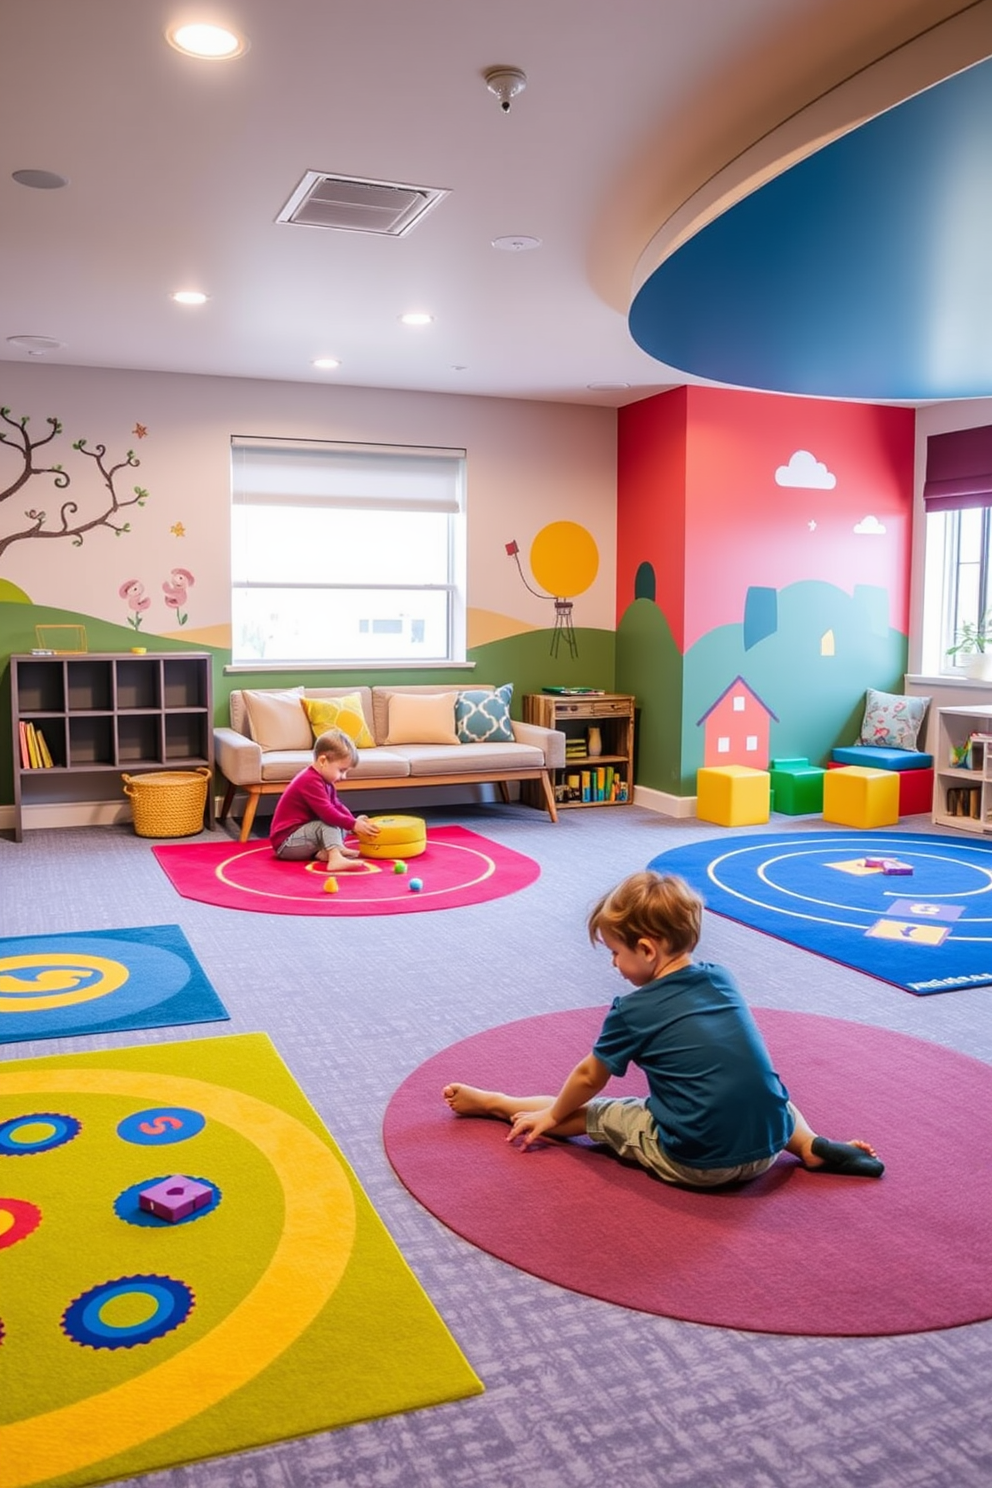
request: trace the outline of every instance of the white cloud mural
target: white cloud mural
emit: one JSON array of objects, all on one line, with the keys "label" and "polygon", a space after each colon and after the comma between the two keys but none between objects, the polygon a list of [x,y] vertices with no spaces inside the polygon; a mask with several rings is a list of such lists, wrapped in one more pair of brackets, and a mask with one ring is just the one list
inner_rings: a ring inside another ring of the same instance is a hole
[{"label": "white cloud mural", "polygon": [[856,535],[884,535],[886,531],[885,526],[873,515],[867,515],[854,526],[853,530]]},{"label": "white cloud mural", "polygon": [[805,450],[797,450],[791,456],[787,464],[777,468],[775,474],[775,482],[782,487],[829,490],[836,486],[836,476],[810,452]]}]

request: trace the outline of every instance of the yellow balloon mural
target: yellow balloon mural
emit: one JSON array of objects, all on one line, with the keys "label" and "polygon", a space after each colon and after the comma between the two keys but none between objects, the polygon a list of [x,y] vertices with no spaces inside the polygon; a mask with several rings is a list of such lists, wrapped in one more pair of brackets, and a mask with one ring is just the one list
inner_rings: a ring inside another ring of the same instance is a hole
[{"label": "yellow balloon mural", "polygon": [[599,564],[598,550],[595,541],[586,528],[570,521],[560,521],[546,525],[535,536],[530,553],[531,569],[538,583],[556,597],[572,598],[586,591],[596,578]]},{"label": "yellow balloon mural", "polygon": [[[574,658],[578,653],[572,621],[572,598],[588,589],[597,576],[599,557],[595,541],[587,529],[573,522],[562,521],[549,524],[540,530],[534,538],[530,552],[531,569],[535,577],[548,593],[537,597],[554,599],[555,621],[551,650],[551,655],[557,655],[560,641],[564,637]],[[505,545],[507,554],[515,560],[522,580],[530,592],[539,594],[527,581],[520,563],[518,543],[511,541]]]}]

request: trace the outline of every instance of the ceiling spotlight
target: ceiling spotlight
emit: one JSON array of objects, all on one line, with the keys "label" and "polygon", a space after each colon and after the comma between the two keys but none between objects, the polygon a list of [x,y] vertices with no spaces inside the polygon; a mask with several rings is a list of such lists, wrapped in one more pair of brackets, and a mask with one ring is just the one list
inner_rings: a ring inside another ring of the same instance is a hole
[{"label": "ceiling spotlight", "polygon": [[193,306],[199,306],[204,304],[208,298],[206,294],[200,291],[190,290],[175,291],[170,297],[175,302],[182,305]]},{"label": "ceiling spotlight", "polygon": [[400,316],[401,323],[408,326],[419,327],[427,325],[433,322],[434,316],[426,312],[409,312]]},{"label": "ceiling spotlight", "polygon": [[46,190],[64,188],[68,183],[68,179],[54,172],[38,169],[20,169],[12,172],[12,177],[17,183],[27,187]]},{"label": "ceiling spotlight", "polygon": [[224,27],[208,24],[187,24],[166,30],[166,38],[173,47],[186,55],[206,60],[227,60],[244,54],[248,48],[248,40]]},{"label": "ceiling spotlight", "polygon": [[334,370],[340,367],[340,360],[332,357],[321,357],[313,359],[312,363],[313,367],[319,370]]},{"label": "ceiling spotlight", "polygon": [[527,79],[523,71],[516,67],[497,66],[489,69],[483,74],[489,91],[495,95],[504,114],[509,113],[512,100],[525,89]]}]

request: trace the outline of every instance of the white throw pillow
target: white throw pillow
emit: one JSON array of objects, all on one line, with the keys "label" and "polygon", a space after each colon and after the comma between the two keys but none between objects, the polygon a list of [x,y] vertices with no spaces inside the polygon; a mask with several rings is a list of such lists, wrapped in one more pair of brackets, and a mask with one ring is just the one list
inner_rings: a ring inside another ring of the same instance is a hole
[{"label": "white throw pillow", "polygon": [[312,750],[314,740],[310,722],[302,706],[303,688],[278,691],[243,691],[251,736],[264,751]]}]

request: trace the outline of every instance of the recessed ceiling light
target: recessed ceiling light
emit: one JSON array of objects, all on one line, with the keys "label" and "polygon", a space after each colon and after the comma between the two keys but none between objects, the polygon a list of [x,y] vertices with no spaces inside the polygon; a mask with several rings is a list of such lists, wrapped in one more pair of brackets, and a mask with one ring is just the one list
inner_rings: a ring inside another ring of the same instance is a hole
[{"label": "recessed ceiling light", "polygon": [[404,325],[416,327],[424,326],[433,322],[434,316],[426,312],[408,312],[399,317],[401,321]]},{"label": "recessed ceiling light", "polygon": [[12,178],[18,183],[27,187],[46,190],[64,188],[68,183],[68,178],[54,172],[38,169],[20,169],[12,172]]},{"label": "recessed ceiling light", "polygon": [[203,23],[182,25],[166,30],[166,37],[170,45],[184,54],[206,60],[227,60],[244,54],[248,48],[248,41],[225,27]]},{"label": "recessed ceiling light", "polygon": [[63,343],[54,338],[41,335],[27,334],[16,334],[6,338],[9,344],[32,355],[41,355],[61,348]]},{"label": "recessed ceiling light", "polygon": [[190,290],[183,290],[172,293],[171,297],[176,303],[189,306],[198,306],[204,304],[208,298],[206,294],[200,291]]},{"label": "recessed ceiling light", "polygon": [[316,369],[323,370],[334,370],[340,367],[340,360],[332,357],[322,357],[313,359],[312,364]]},{"label": "recessed ceiling light", "polygon": [[519,234],[498,237],[492,240],[492,247],[509,252],[520,252],[535,249],[541,246],[542,240],[533,236]]}]

